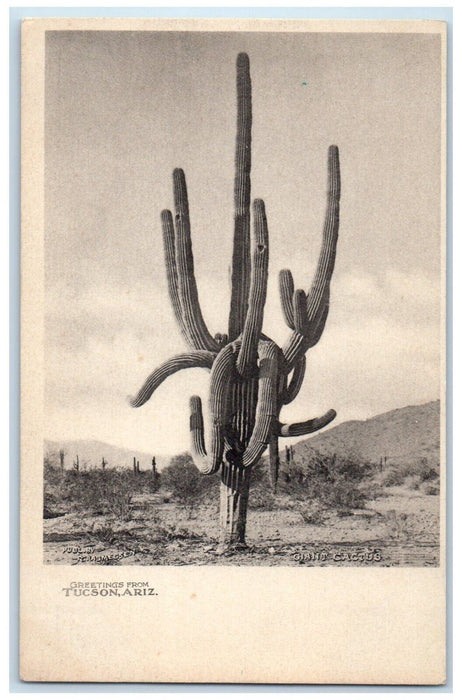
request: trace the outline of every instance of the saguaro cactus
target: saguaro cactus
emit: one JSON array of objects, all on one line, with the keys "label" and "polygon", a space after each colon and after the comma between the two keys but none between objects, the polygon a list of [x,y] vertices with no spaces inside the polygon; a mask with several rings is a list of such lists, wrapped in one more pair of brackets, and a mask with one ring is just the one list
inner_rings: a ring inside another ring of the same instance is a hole
[{"label": "saguaro cactus", "polygon": [[196,465],[204,475],[221,471],[220,525],[222,545],[244,544],[247,506],[251,470],[269,445],[270,477],[275,488],[279,467],[278,438],[300,436],[321,429],[334,419],[336,412],[330,409],[323,416],[298,423],[285,424],[279,420],[281,409],[295,399],[301,387],[305,372],[305,353],[319,341],[328,315],[330,282],[334,267],[339,223],[340,179],[338,147],[331,145],[328,151],[328,181],[327,206],[321,250],[313,281],[308,293],[296,288],[290,270],[280,272],[280,293],[283,315],[291,331],[288,340],[281,348],[262,332],[268,273],[268,229],[264,203],[260,198],[253,201],[253,243],[251,252],[250,219],[251,122],[252,118],[249,60],[245,52],[237,56],[237,129],[234,189],[234,235],[231,277],[231,300],[227,333],[210,335],[201,312],[194,272],[187,187],[183,169],[173,171],[175,218],[168,209],[161,214],[169,294],[176,320],[189,349],[165,362],[150,375],[130,404],[135,407],[142,406],[165,379],[180,370],[199,366],[210,371],[210,391],[208,405],[210,422],[209,437],[206,445],[201,398],[195,395],[190,400],[191,452]]}]

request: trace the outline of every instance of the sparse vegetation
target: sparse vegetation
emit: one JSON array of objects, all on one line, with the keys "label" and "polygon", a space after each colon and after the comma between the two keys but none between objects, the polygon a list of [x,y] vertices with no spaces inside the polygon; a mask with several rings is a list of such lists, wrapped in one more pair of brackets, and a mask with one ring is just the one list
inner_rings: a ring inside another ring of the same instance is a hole
[{"label": "sparse vegetation", "polygon": [[95,468],[84,471],[75,469],[64,471],[56,467],[51,456],[47,455],[44,460],[44,511],[48,517],[52,517],[56,509],[66,504],[69,510],[80,510],[87,511],[94,515],[112,515],[122,520],[130,520],[133,507],[133,498],[135,494],[150,493],[159,486],[153,482],[151,473],[147,472],[134,474],[127,470],[120,470],[113,468]]},{"label": "sparse vegetation", "polygon": [[292,461],[287,471],[289,480],[281,487],[301,499],[314,501],[331,508],[361,508],[370,496],[371,492],[371,476],[377,471],[377,467],[371,463],[352,458],[342,457],[335,454],[323,454],[314,450],[307,460],[295,457]]},{"label": "sparse vegetation", "polygon": [[161,477],[161,482],[164,488],[171,492],[172,497],[178,502],[187,508],[189,517],[193,516],[194,510],[198,503],[204,500],[214,486],[218,486],[218,479],[212,480],[205,479],[194,464],[189,453],[186,452],[173,458],[169,464],[163,471]]},{"label": "sparse vegetation", "polygon": [[[272,487],[265,458],[253,467],[249,500],[252,538],[251,556],[239,563],[274,563],[274,551],[279,552],[278,563],[291,564],[293,552],[312,547],[315,542],[349,542],[348,548],[365,541],[383,542],[384,551],[396,552],[396,563],[438,562],[438,503],[439,483],[438,464],[420,458],[409,464],[398,464],[390,460],[374,463],[351,453],[302,450],[295,444],[289,461],[282,459],[283,469],[277,492]],[[87,547],[96,554],[92,561],[114,565],[121,563],[213,563],[217,540],[214,524],[220,487],[219,473],[205,479],[194,466],[188,453],[176,455],[162,471],[145,470],[136,473],[132,467],[112,469],[96,453],[94,462],[82,453],[79,472],[72,468],[72,460],[68,460],[67,469],[61,470],[59,450],[55,450],[44,457],[44,507],[46,552],[54,551],[68,564],[70,555],[61,554],[69,541],[77,548]]]}]

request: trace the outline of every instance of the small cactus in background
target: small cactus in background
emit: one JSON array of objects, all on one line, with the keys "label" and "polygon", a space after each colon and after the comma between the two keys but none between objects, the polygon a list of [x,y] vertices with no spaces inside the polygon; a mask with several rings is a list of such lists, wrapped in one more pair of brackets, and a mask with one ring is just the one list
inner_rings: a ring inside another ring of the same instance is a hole
[{"label": "small cactus in background", "polygon": [[61,471],[64,471],[64,463],[65,453],[64,449],[60,449],[59,451],[60,467]]},{"label": "small cactus in background", "polygon": [[75,471],[79,472],[80,466],[79,461],[79,457],[77,454],[76,457],[73,463],[73,467]]},{"label": "small cactus in background", "polygon": [[201,397],[193,396],[190,400],[191,452],[196,466],[204,475],[221,471],[220,520],[222,545],[244,544],[249,485],[252,466],[257,464],[266,448],[270,448],[270,478],[275,489],[279,471],[279,438],[300,436],[319,430],[332,421],[336,414],[332,409],[322,416],[299,423],[285,424],[279,420],[281,409],[297,397],[305,375],[305,354],[321,337],[329,310],[330,282],[334,267],[339,224],[340,178],[338,147],[330,146],[328,153],[328,182],[327,207],[320,256],[309,292],[296,288],[290,270],[281,270],[279,280],[282,313],[291,332],[286,343],[281,348],[262,332],[268,273],[269,244],[267,218],[263,199],[253,201],[253,252],[251,248],[250,224],[251,220],[250,199],[251,137],[252,114],[249,57],[242,52],[237,59],[237,129],[234,189],[234,235],[231,274],[231,299],[227,333],[210,334],[201,312],[194,271],[187,189],[184,171],[176,168],[173,173],[175,218],[169,210],[164,210],[161,216],[169,293],[175,317],[189,350],[168,360],[151,374],[130,404],[135,407],[142,406],[165,379],[179,370],[200,367],[210,371],[210,392],[208,404],[210,419],[210,435],[206,445]]},{"label": "small cactus in background", "polygon": [[105,459],[103,455],[102,459],[101,466],[103,470],[104,470],[107,465],[107,461]]}]

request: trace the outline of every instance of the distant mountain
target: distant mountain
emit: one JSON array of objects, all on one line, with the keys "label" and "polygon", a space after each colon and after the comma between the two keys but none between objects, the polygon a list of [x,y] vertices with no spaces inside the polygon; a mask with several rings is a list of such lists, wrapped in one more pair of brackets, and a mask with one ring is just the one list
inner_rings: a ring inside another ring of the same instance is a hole
[{"label": "distant mountain", "polygon": [[[132,468],[134,456],[139,462],[141,471],[152,469],[152,459],[153,455],[134,450],[117,447],[103,442],[91,440],[61,441],[63,442],[45,440],[44,449],[46,454],[55,454],[55,461],[59,464],[58,454],[60,449],[64,449],[65,453],[64,464],[65,468],[71,469],[77,454],[81,466],[100,466],[103,456],[109,468],[118,466]],[[161,470],[170,462],[170,457],[166,455],[156,455],[156,468]]]},{"label": "distant mountain", "polygon": [[[425,457],[429,466],[439,470],[440,428],[440,401],[435,401],[421,405],[399,408],[363,421],[355,420],[345,422],[313,437],[299,442],[293,445],[294,455],[308,455],[310,450],[355,456],[378,463],[386,457],[386,465],[399,464],[420,464]],[[285,460],[282,452],[282,465]]]},{"label": "distant mountain", "polygon": [[[357,420],[347,421],[308,439],[295,443],[293,447],[295,456],[308,456],[313,449],[322,452],[336,453],[340,455],[354,456],[377,463],[386,458],[386,465],[401,464],[420,464],[425,457],[429,466],[439,471],[440,419],[440,401],[435,401],[421,405],[399,408],[363,421]],[[121,448],[102,442],[90,440],[64,441],[60,442],[45,440],[45,453],[53,453],[56,457],[61,447],[65,452],[65,468],[72,468],[73,461],[78,454],[80,466],[100,466],[103,455],[109,467],[119,466],[132,468],[134,456],[139,461],[141,470],[151,470],[152,454]],[[157,469],[162,470],[169,462],[171,457],[167,455],[156,455]],[[284,444],[289,445],[291,440],[282,440],[281,465],[283,469],[285,462]]]}]

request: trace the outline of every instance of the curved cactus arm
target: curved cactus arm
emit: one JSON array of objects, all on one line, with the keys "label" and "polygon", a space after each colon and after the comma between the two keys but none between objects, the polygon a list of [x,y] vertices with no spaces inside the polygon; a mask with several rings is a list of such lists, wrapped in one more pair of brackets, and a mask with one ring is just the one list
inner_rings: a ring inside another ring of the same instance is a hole
[{"label": "curved cactus arm", "polygon": [[295,330],[302,335],[307,335],[309,324],[308,326],[307,303],[307,298],[303,289],[297,289],[294,294],[293,300],[294,322]]},{"label": "curved cactus arm", "polygon": [[330,409],[327,413],[320,417],[312,419],[299,423],[285,424],[279,423],[278,428],[278,434],[282,437],[290,437],[306,435],[317,431],[323,428],[331,422],[336,416],[336,410]]},{"label": "curved cactus arm", "polygon": [[181,370],[191,368],[200,368],[211,369],[215,358],[215,354],[208,351],[192,351],[174,356],[155,369],[148,377],[135,397],[129,397],[129,402],[132,407],[139,407],[146,403],[158,387],[171,375]]},{"label": "curved cactus arm", "polygon": [[176,320],[182,335],[188,344],[190,344],[189,335],[186,329],[183,316],[178,286],[178,275],[176,263],[175,242],[175,234],[172,213],[168,210],[162,210],[161,217],[163,235],[165,263],[167,274],[168,291]]},{"label": "curved cactus arm", "polygon": [[240,53],[237,58],[236,68],[237,104],[237,129],[235,159],[234,199],[234,229],[233,252],[231,272],[231,300],[229,316],[228,333],[230,341],[236,339],[242,332],[245,323],[250,285],[251,266],[250,253],[250,198],[251,140],[252,109],[251,104],[251,87],[249,59],[246,53]]},{"label": "curved cactus arm", "polygon": [[306,353],[309,348],[309,343],[307,337],[295,330],[282,348],[282,352],[290,370],[294,368],[298,360]]},{"label": "curved cactus arm", "polygon": [[314,346],[319,340],[322,335],[327,320],[329,309],[329,299],[330,295],[328,290],[323,303],[323,309],[321,314],[319,314],[316,320],[313,324],[307,337],[309,344],[309,348]]},{"label": "curved cactus arm", "polygon": [[278,347],[274,342],[263,341],[259,342],[259,366],[258,397],[255,423],[252,435],[242,457],[242,463],[244,467],[253,466],[258,461],[268,445],[270,435],[274,429],[274,424],[277,419],[278,404],[277,400],[278,376]]},{"label": "curved cactus arm", "polygon": [[198,294],[194,272],[194,263],[192,250],[188,201],[185,176],[182,169],[175,169],[173,175],[174,189],[176,233],[176,242],[175,249],[179,296],[181,304],[183,322],[191,344],[194,348],[218,352],[219,346],[209,332],[205,324],[199,304]]},{"label": "curved cactus arm", "polygon": [[315,275],[308,295],[307,310],[309,323],[313,323],[322,314],[326,296],[334,268],[339,226],[339,209],[341,185],[340,180],[339,148],[333,145],[329,147],[328,156],[328,199],[324,225],[322,246]]},{"label": "curved cactus arm", "polygon": [[275,433],[271,433],[269,441],[269,455],[270,477],[270,482],[274,490],[276,490],[279,474],[280,461],[279,454],[279,448],[278,437]]},{"label": "curved cactus arm", "polygon": [[218,471],[221,464],[223,453],[223,441],[220,431],[220,426],[216,425],[212,425],[210,440],[209,455],[205,449],[204,430],[204,425],[202,411],[202,404],[199,396],[192,396],[190,399],[190,425],[191,447],[191,454],[194,462],[198,469],[204,474],[211,474]]},{"label": "curved cactus arm", "polygon": [[235,368],[235,352],[233,346],[230,344],[221,350],[213,364],[210,381],[210,391],[209,406],[211,422],[209,446],[205,448],[204,429],[200,397],[195,396],[190,399],[190,414],[191,448],[194,461],[199,470],[205,474],[215,473],[220,468],[223,458],[225,430],[230,420],[230,391],[231,381]]},{"label": "curved cactus arm", "polygon": [[294,322],[293,300],[294,290],[294,283],[292,274],[289,269],[284,269],[279,271],[279,288],[281,305],[286,324],[293,330],[295,329]]},{"label": "curved cactus arm", "polygon": [[268,231],[264,201],[257,198],[254,202],[254,222],[255,236],[252,266],[252,273],[249,303],[242,338],[242,342],[236,364],[238,372],[243,376],[249,376],[256,367],[259,341],[263,323],[264,307],[266,300],[268,273]]},{"label": "curved cactus arm", "polygon": [[286,405],[290,403],[295,399],[299,392],[303,383],[306,367],[306,359],[303,354],[300,359],[295,364],[292,375],[284,396],[283,403]]},{"label": "curved cactus arm", "polygon": [[293,367],[296,360],[310,348],[318,342],[326,321],[329,305],[329,287],[334,267],[339,225],[340,188],[340,175],[339,154],[337,146],[330,146],[328,153],[328,186],[327,205],[323,233],[323,240],[317,266],[312,284],[306,301],[307,328],[302,332],[297,328],[283,347],[284,355],[289,365]]}]

